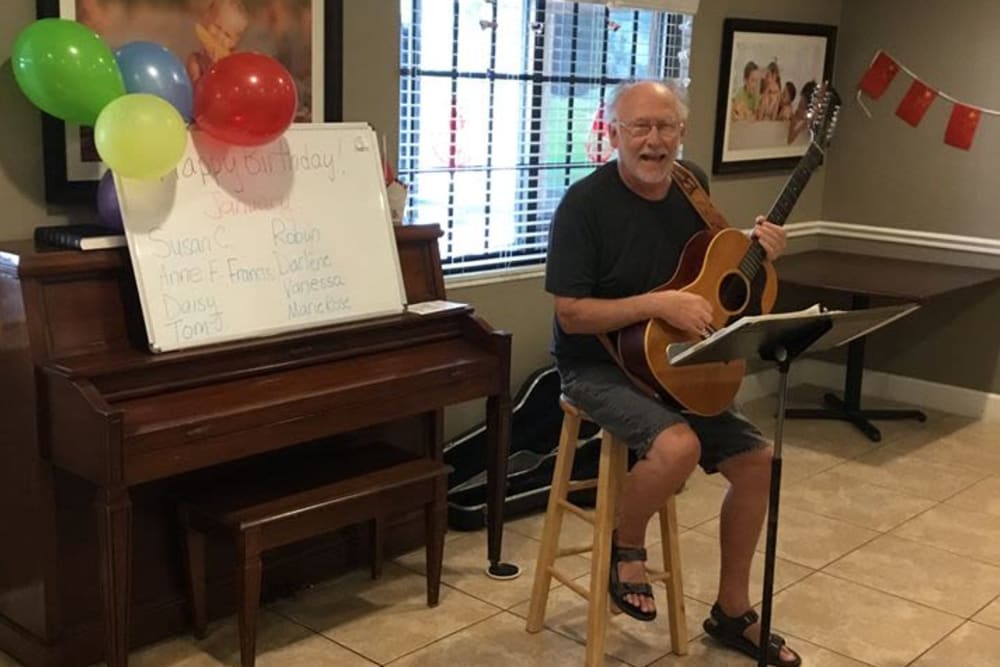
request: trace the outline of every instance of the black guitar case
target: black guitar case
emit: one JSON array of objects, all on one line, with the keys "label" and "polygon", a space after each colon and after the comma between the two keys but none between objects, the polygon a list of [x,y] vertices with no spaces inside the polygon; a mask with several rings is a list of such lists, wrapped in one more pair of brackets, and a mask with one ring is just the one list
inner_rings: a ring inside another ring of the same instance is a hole
[{"label": "black guitar case", "polygon": [[[504,516],[510,518],[544,509],[547,503],[563,415],[559,405],[560,383],[555,366],[538,370],[529,377],[513,399],[511,422],[511,437]],[[477,530],[485,527],[487,490],[485,469],[487,448],[485,424],[481,424],[444,444],[444,461],[454,468],[448,483],[448,520],[451,528],[459,530]],[[589,479],[597,476],[600,445],[597,425],[585,421],[581,426],[580,438],[574,462],[572,479]],[[594,490],[571,493],[572,502],[586,506],[594,506]]]}]

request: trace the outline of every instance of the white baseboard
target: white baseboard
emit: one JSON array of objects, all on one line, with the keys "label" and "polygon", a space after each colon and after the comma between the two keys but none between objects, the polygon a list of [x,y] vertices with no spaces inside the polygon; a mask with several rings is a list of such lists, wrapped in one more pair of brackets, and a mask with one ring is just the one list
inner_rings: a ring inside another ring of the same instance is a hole
[{"label": "white baseboard", "polygon": [[[936,410],[991,422],[1000,422],[1000,394],[981,391],[877,371],[866,370],[863,379],[863,392],[865,396],[886,399],[922,408]],[[809,384],[837,391],[843,390],[845,369],[843,365],[811,359],[805,359],[792,365],[789,380],[790,385]],[[774,394],[778,387],[777,370],[768,369],[746,376],[737,397],[741,403]]]},{"label": "white baseboard", "polygon": [[918,230],[883,227],[827,221],[806,221],[788,224],[789,252],[793,253],[816,249],[854,253],[1000,270],[1000,239],[928,232]]},{"label": "white baseboard", "polygon": [[795,238],[815,236],[831,238],[864,240],[873,242],[912,246],[941,250],[956,251],[973,255],[1000,255],[1000,239],[947,234],[908,229],[884,227],[827,221],[808,221],[787,224],[787,233],[789,238]]},{"label": "white baseboard", "polygon": [[[788,237],[803,242],[816,242],[822,248],[839,243],[855,242],[885,248],[885,244],[918,252],[954,253],[948,256],[939,256],[937,260],[973,265],[995,265],[1000,253],[1000,239],[966,236],[826,221],[806,221],[787,224]],[[862,392],[867,396],[888,399],[911,405],[989,421],[1000,421],[1000,394],[981,391],[882,372],[865,370]],[[810,384],[837,391],[843,390],[845,366],[812,359],[805,359],[792,365],[789,385]],[[768,369],[746,377],[736,398],[743,403],[774,394],[778,384],[777,371]]]}]

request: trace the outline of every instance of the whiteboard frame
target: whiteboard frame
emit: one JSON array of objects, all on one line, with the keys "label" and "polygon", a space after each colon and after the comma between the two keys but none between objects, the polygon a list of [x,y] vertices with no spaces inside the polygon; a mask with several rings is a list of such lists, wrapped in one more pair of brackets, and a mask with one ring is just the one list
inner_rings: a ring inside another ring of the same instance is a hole
[{"label": "whiteboard frame", "polygon": [[[149,349],[151,353],[157,354],[201,348],[243,340],[252,341],[287,333],[302,332],[328,327],[365,321],[405,313],[408,305],[395,234],[395,226],[392,222],[382,167],[382,159],[377,136],[370,124],[365,122],[295,124],[292,128],[296,133],[328,130],[332,128],[367,131],[370,135],[371,145],[375,153],[374,176],[380,184],[380,196],[384,221],[383,231],[389,236],[390,246],[396,251],[392,254],[397,288],[400,299],[400,308],[367,313],[362,317],[314,323],[281,325],[258,330],[251,333],[235,333],[214,338],[206,342],[174,347],[160,345],[154,340],[155,332],[147,304],[143,298],[146,293],[142,280],[142,273],[133,269]],[[133,235],[125,218],[127,206],[122,204],[121,208],[130,259],[135,256]],[[119,175],[113,174],[116,192],[120,202],[124,203]],[[191,125],[190,133],[200,131]]]}]

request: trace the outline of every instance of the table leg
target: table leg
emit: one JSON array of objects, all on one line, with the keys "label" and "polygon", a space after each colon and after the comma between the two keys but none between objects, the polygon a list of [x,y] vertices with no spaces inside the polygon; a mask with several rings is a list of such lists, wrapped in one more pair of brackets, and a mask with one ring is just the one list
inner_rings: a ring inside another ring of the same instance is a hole
[{"label": "table leg", "polygon": [[[845,377],[844,400],[830,393],[824,395],[825,408],[803,409],[790,409],[786,411],[786,419],[835,419],[850,422],[867,436],[872,442],[879,442],[882,436],[880,431],[869,419],[884,419],[889,420],[912,419],[922,422],[926,421],[926,415],[922,411],[893,409],[875,410],[868,410],[861,408],[861,391],[864,367],[865,336],[848,343],[848,356]],[[870,296],[856,293],[852,298],[851,310],[863,309],[870,307]]]},{"label": "table leg", "polygon": [[487,569],[487,576],[498,579],[513,579],[521,573],[516,565],[501,562],[503,515],[507,484],[507,463],[509,452],[511,403],[509,395],[492,395],[487,400],[487,510],[488,554],[489,565]]},{"label": "table leg", "polygon": [[127,487],[99,487],[95,501],[97,518],[100,578],[102,591],[103,615],[105,630],[105,659],[108,667],[126,667],[128,663],[131,568],[131,503]]}]

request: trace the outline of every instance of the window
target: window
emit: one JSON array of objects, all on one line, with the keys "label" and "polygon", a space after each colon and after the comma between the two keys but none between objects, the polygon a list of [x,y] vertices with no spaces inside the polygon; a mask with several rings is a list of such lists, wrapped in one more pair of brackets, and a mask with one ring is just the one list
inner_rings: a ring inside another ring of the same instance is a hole
[{"label": "window", "polygon": [[501,271],[544,264],[550,218],[567,187],[611,156],[604,128],[604,99],[617,82],[637,78],[674,78],[686,85],[692,16],[645,9],[610,8],[604,5],[562,0],[401,0],[400,144],[397,164],[400,178],[409,185],[406,223],[439,223],[445,232],[440,249],[446,276]]}]

